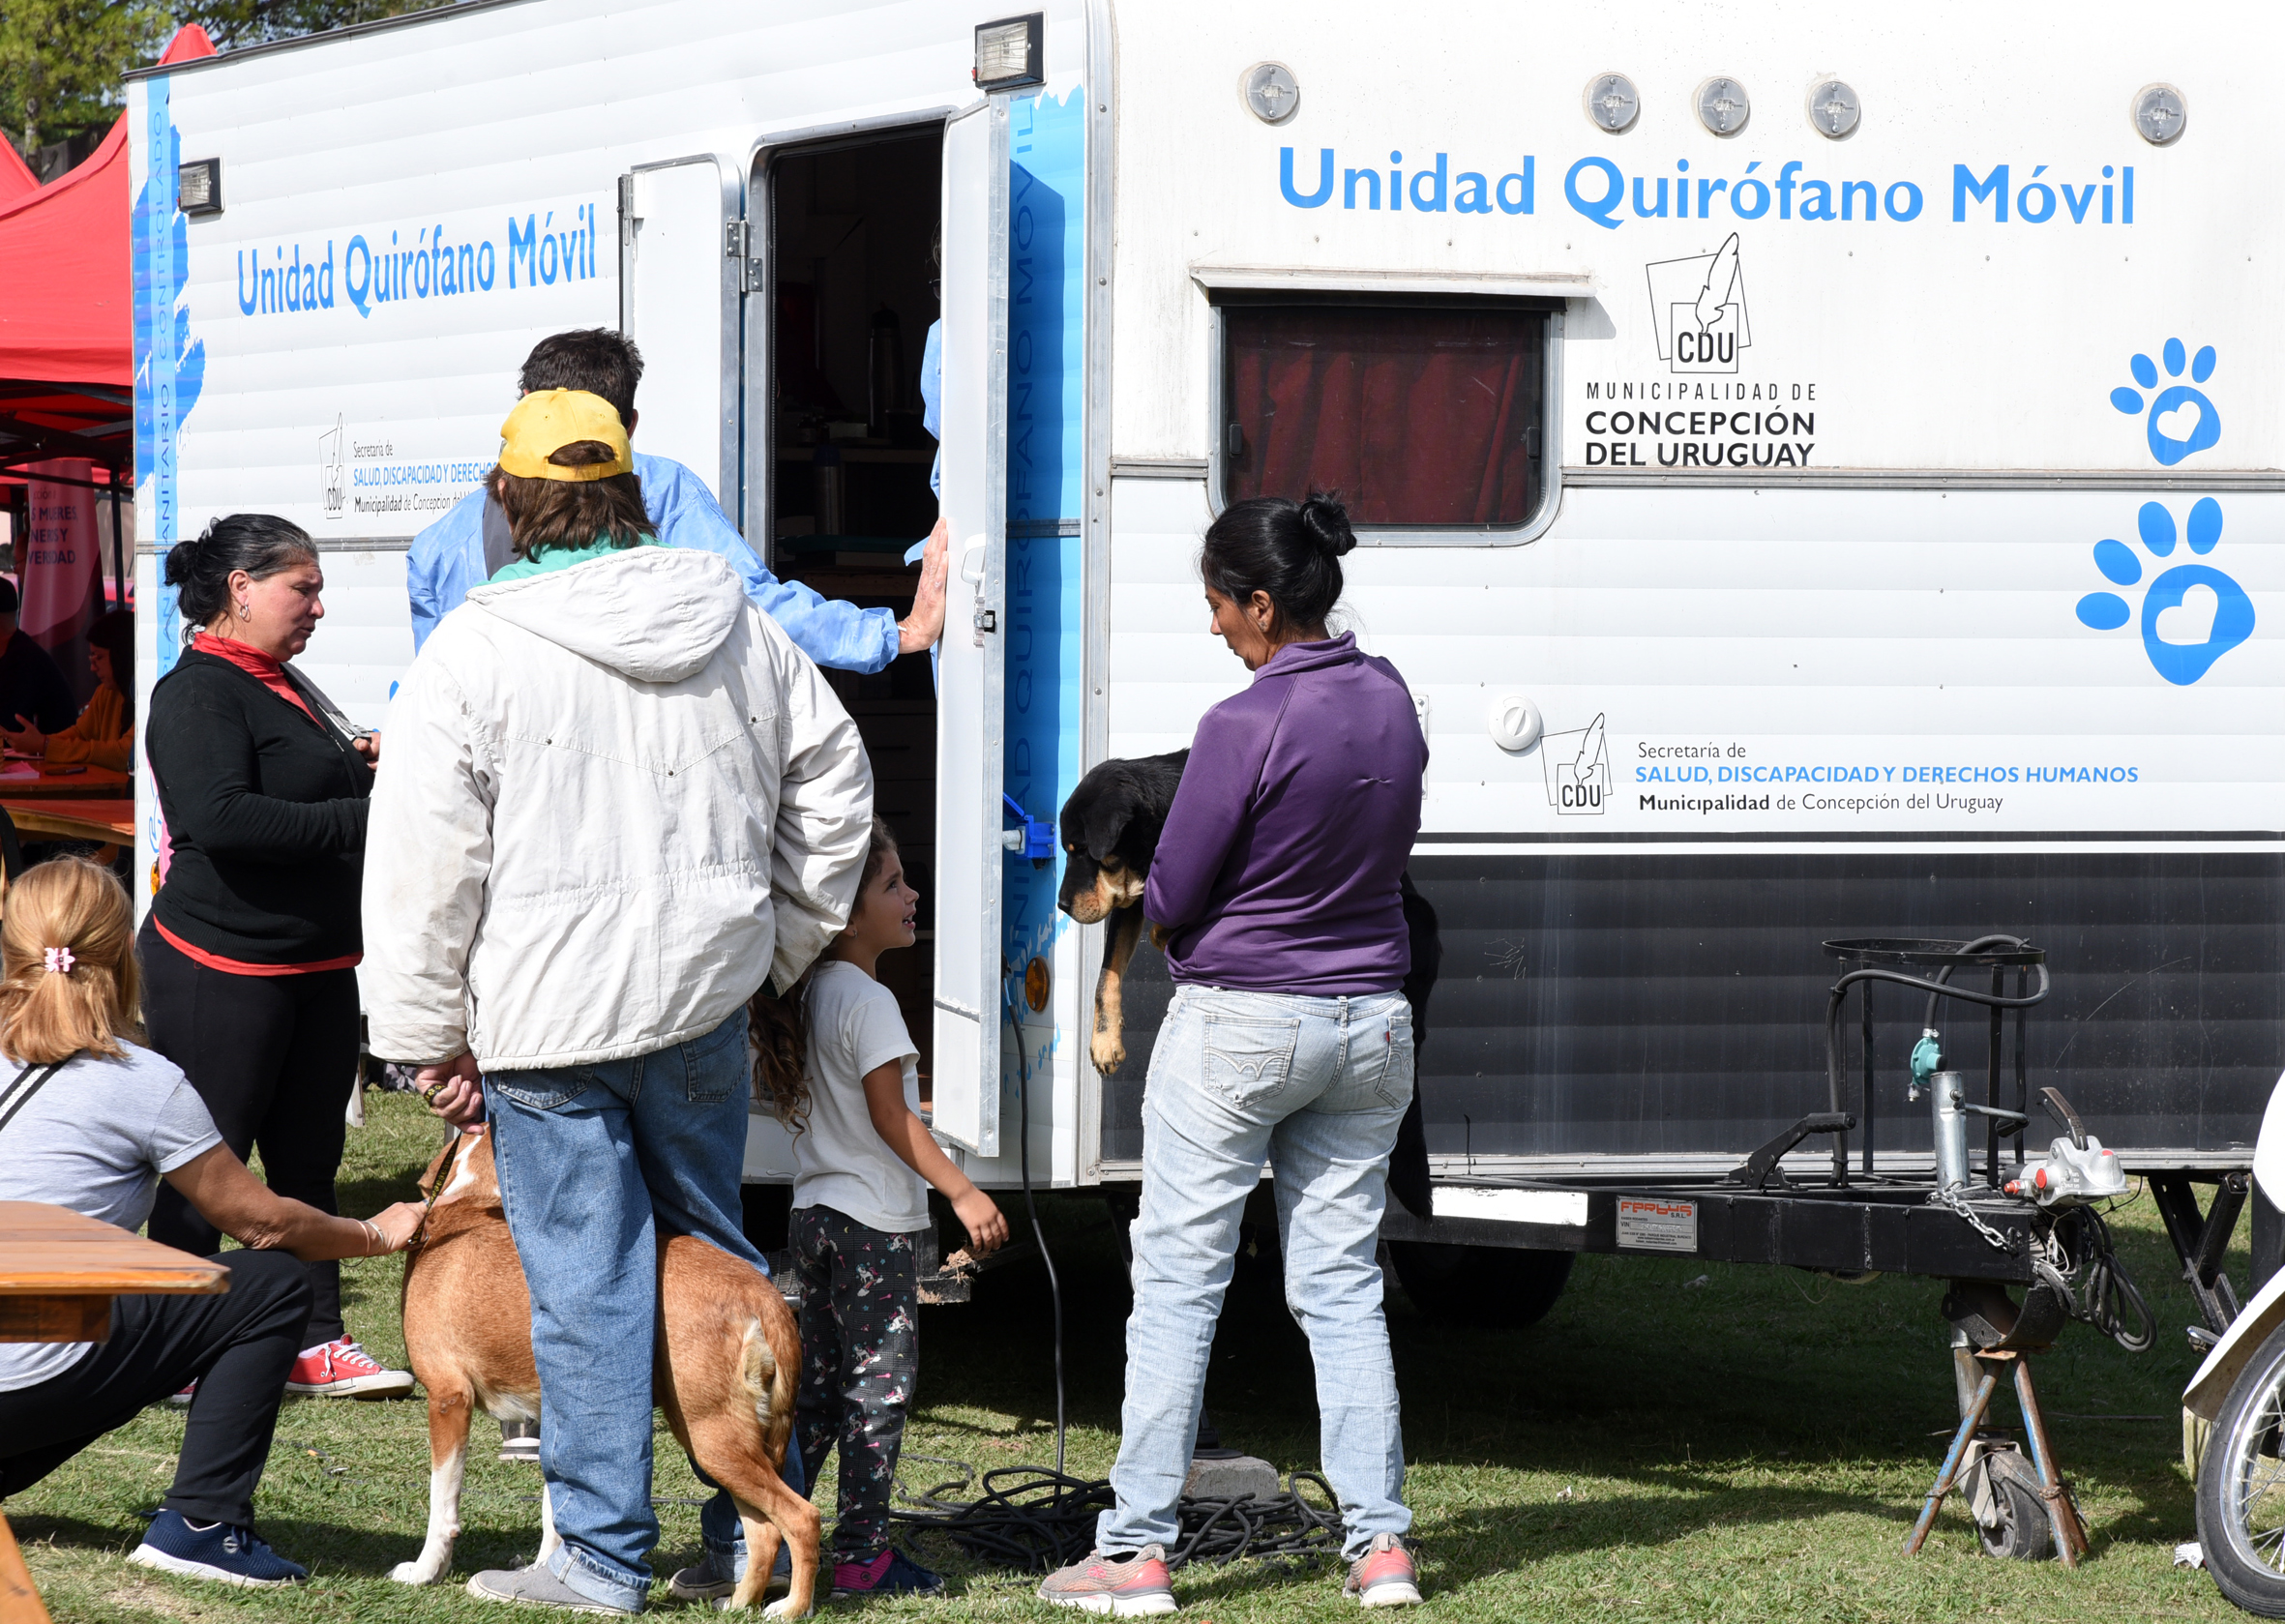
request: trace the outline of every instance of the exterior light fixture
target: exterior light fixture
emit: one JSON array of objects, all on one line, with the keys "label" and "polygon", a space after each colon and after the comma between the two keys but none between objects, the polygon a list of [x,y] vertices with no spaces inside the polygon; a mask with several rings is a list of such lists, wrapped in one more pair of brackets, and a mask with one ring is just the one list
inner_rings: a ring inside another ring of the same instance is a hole
[{"label": "exterior light fixture", "polygon": [[1624,74],[1608,72],[1588,81],[1584,97],[1584,106],[1591,122],[1607,133],[1621,133],[1632,128],[1639,115],[1640,100],[1634,83]]},{"label": "exterior light fixture", "polygon": [[1707,79],[1699,86],[1695,96],[1696,110],[1701,122],[1708,132],[1719,136],[1731,136],[1744,128],[1750,113],[1750,103],[1744,88],[1736,79],[1727,76],[1715,76]]},{"label": "exterior light fixture", "polygon": [[1821,82],[1812,89],[1808,99],[1807,108],[1810,121],[1819,133],[1830,139],[1843,139],[1854,132],[1861,119],[1861,103],[1855,90],[1845,81],[1831,79]]},{"label": "exterior light fixture", "polygon": [[1299,96],[1297,81],[1289,68],[1281,63],[1269,61],[1256,64],[1241,76],[1240,94],[1248,108],[1262,122],[1274,125],[1286,122],[1298,107]]},{"label": "exterior light fixture", "polygon": [[974,63],[972,77],[979,90],[990,92],[1044,83],[1044,13],[1036,13],[977,25],[974,32]]},{"label": "exterior light fixture", "polygon": [[2171,84],[2155,83],[2145,87],[2136,94],[2132,109],[2133,122],[2139,133],[2153,145],[2170,145],[2186,126],[2186,104],[2181,92]]},{"label": "exterior light fixture", "polygon": [[178,165],[178,206],[184,214],[193,217],[217,216],[223,212],[220,158],[189,162]]}]

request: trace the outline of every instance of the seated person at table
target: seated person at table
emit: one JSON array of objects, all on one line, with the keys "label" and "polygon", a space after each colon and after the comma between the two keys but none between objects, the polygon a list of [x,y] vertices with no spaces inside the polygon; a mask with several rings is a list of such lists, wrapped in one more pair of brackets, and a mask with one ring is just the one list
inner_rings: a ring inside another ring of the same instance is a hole
[{"label": "seated person at table", "polygon": [[28,715],[15,715],[13,728],[0,723],[0,736],[12,750],[41,757],[49,765],[91,765],[118,772],[131,771],[134,746],[134,618],[131,610],[113,610],[100,617],[88,631],[89,664],[99,683],[95,693],[70,728],[46,733]]},{"label": "seated person at table", "polygon": [[49,653],[17,628],[19,594],[14,582],[0,576],[0,723],[13,718],[29,719],[42,732],[65,730],[78,712],[73,694]]},{"label": "seated person at table", "polygon": [[31,869],[9,888],[0,939],[0,1200],[48,1202],[133,1231],[145,1222],[163,1177],[211,1223],[252,1249],[214,1255],[228,1268],[228,1291],[213,1295],[124,1295],[113,1299],[107,1341],[90,1343],[0,1343],[0,1500],[17,1494],[149,1405],[196,1382],[172,1486],[130,1561],[163,1571],[240,1585],[277,1586],[308,1579],[306,1570],[275,1553],[252,1530],[252,1495],[266,1461],[286,1379],[302,1343],[312,1295],[303,1261],[394,1253],[409,1241],[424,1209],[401,1202],[371,1221],[335,1217],[271,1192],[224,1146],[198,1095],[171,1062],[119,1036],[132,1028],[139,991],[128,896],[108,871],[65,857]]}]

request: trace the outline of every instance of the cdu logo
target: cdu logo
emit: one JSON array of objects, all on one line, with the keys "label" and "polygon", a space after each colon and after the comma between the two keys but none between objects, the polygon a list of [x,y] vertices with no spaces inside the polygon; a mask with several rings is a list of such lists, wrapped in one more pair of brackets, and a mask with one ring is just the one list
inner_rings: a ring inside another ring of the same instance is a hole
[{"label": "cdu logo", "polygon": [[1715,253],[1649,263],[1647,272],[1659,355],[1676,374],[1727,374],[1738,371],[1740,351],[1752,343],[1736,234],[1733,233]]},{"label": "cdu logo", "polygon": [[1611,776],[1607,751],[1605,717],[1599,713],[1587,728],[1547,735],[1541,740],[1540,753],[1550,802],[1560,815],[1600,815],[1611,799]]}]

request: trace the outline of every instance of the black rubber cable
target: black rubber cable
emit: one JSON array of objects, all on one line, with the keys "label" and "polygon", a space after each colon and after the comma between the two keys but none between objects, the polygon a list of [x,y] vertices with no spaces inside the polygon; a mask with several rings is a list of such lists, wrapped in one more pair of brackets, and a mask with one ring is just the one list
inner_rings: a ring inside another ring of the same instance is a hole
[{"label": "black rubber cable", "polygon": [[[2155,1333],[2154,1316],[2116,1252],[2107,1223],[2099,1210],[2091,1206],[2076,1209],[2056,1224],[2057,1232],[2071,1259],[2069,1270],[2061,1276],[2071,1316],[2108,1336],[2128,1352],[2141,1352],[2151,1346]],[[2130,1314],[2139,1329],[2127,1327]]]},{"label": "black rubber cable", "polygon": [[1002,975],[1003,1001],[1015,1038],[1020,1078],[1020,1120],[1019,1129],[1021,1177],[1027,1212],[1051,1288],[1055,1405],[1055,1477],[1064,1477],[1066,1447],[1066,1416],[1061,1303],[1058,1277],[1037,1212],[1030,1171],[1028,1151],[1029,1105],[1029,1075],[1024,1033],[1014,1001],[1010,980]]},{"label": "black rubber cable", "polygon": [[[968,1462],[909,1455],[961,1468],[962,1476],[935,1485],[914,1497],[899,1488],[896,1495],[914,1510],[891,1509],[892,1520],[911,1530],[942,1533],[973,1559],[1031,1571],[1047,1571],[1079,1560],[1094,1548],[1098,1516],[1115,1503],[1115,1493],[1107,1480],[1083,1480],[1036,1466],[1000,1466],[978,1475]],[[1273,1496],[1185,1497],[1178,1503],[1178,1539],[1166,1554],[1170,1568],[1200,1561],[1220,1564],[1250,1556],[1316,1563],[1339,1552],[1344,1535],[1335,1495],[1321,1475],[1293,1473],[1283,1492]],[[1302,1484],[1313,1485],[1323,1503],[1314,1503],[1300,1492]],[[978,1491],[971,1499],[951,1497],[973,1485]]]},{"label": "black rubber cable", "polygon": [[[1956,949],[1958,956],[1964,957],[2003,946],[2019,951],[2029,947],[2027,940],[2010,935],[1994,933],[1975,938]],[[1923,1024],[1927,1028],[1935,1027],[1938,1006],[1944,993],[1931,990]],[[1947,985],[1955,964],[1946,964],[1940,969],[1930,985],[1940,988]]]}]

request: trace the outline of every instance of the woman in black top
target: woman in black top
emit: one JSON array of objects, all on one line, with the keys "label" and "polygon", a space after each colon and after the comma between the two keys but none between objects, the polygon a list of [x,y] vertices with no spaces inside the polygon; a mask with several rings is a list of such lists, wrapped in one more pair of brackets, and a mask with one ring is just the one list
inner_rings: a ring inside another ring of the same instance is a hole
[{"label": "woman in black top", "polygon": [[[376,739],[340,725],[323,697],[285,662],[303,650],[322,614],[322,573],[314,545],[296,525],[272,516],[232,515],[168,550],[164,578],[178,589],[183,624],[202,628],[152,694],[145,745],[172,856],[139,938],[151,1045],[184,1070],[229,1147],[243,1160],[258,1147],[271,1189],[330,1213],[359,1061],[360,1003],[354,968],[363,954],[358,901]],[[314,1306],[287,1391],[308,1395],[392,1395],[410,1391],[410,1374],[383,1370],[349,1339],[341,1318],[338,1263],[309,1264]],[[216,1231],[172,1191],[162,1191],[149,1225],[152,1238],[203,1256],[220,1246]]]}]

